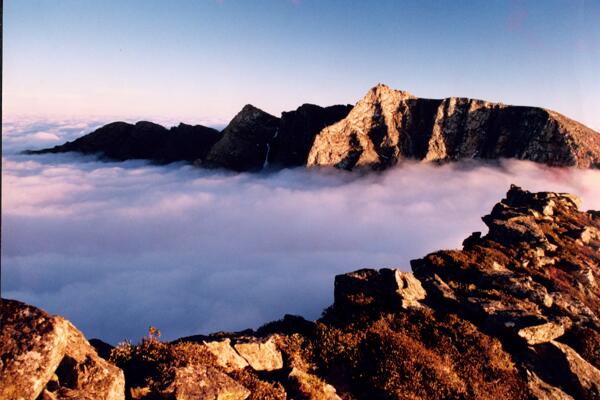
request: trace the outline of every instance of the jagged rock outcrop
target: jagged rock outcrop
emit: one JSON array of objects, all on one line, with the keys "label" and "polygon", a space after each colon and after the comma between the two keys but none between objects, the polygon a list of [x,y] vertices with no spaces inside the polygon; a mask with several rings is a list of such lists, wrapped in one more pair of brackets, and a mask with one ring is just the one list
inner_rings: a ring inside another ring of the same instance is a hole
[{"label": "jagged rock outcrop", "polygon": [[193,161],[199,158],[203,158],[217,141],[222,137],[217,130],[199,125],[192,126],[182,123],[175,127],[167,129],[160,125],[145,121],[141,121],[134,124],[116,122],[105,125],[95,131],[73,141],[48,149],[27,151],[26,153],[33,154],[75,152],[86,154],[99,154],[109,159],[119,160],[140,159],[146,159],[161,163],[168,163],[178,161]]},{"label": "jagged rock outcrop", "polygon": [[316,135],[325,127],[335,123],[346,117],[352,108],[350,105],[338,105],[327,107],[322,107],[311,104],[304,104],[294,111],[283,112],[278,130],[270,146],[268,164],[272,167],[290,167],[305,166],[307,163],[308,155],[313,145]]},{"label": "jagged rock outcrop", "polygon": [[[239,399],[491,399],[598,399],[600,395],[600,289],[596,283],[600,276],[600,214],[596,211],[581,212],[579,199],[573,195],[547,192],[532,193],[514,186],[483,220],[490,230],[486,235],[477,231],[464,241],[462,250],[441,250],[411,262],[413,273],[392,269],[362,269],[335,277],[334,302],[315,323],[293,315],[267,324],[257,330],[183,338],[172,343],[161,342],[155,330],[138,345],[123,343],[112,350],[109,359],[124,371],[128,399],[234,398]],[[102,370],[73,367],[84,363],[81,353],[64,350],[83,339],[64,322],[49,326],[43,317],[28,325],[48,339],[48,345],[26,342],[22,330],[2,328],[2,371],[18,371],[25,367],[35,372],[10,382],[36,382],[35,389],[51,396],[61,384],[80,392],[80,398],[88,398],[83,383],[74,385],[73,372],[65,375],[61,368],[86,372],[92,382],[112,382]],[[24,392],[26,398],[35,398],[22,383],[0,389]],[[30,346],[39,346],[39,356],[22,356]],[[14,308],[3,319],[24,319]],[[58,371],[53,379],[47,369]]]},{"label": "jagged rock outcrop", "polygon": [[335,280],[334,291],[335,306],[343,308],[354,308],[362,306],[397,307],[405,308],[421,306],[419,301],[426,297],[426,293],[421,284],[412,274],[395,269],[384,268],[379,270],[364,269],[337,276]]},{"label": "jagged rock outcrop", "polygon": [[557,166],[600,167],[600,134],[555,112],[541,108],[512,106],[479,100],[453,97],[441,100],[418,98],[407,92],[395,90],[380,84],[373,88],[359,101],[346,118],[322,130],[316,138],[308,158],[308,166],[334,166],[345,169],[366,166],[381,169],[391,166],[404,159],[435,161],[450,161],[475,158],[482,159],[517,158]]},{"label": "jagged rock outcrop", "polygon": [[205,158],[196,161],[197,165],[208,167],[216,167],[230,169],[236,171],[254,171],[262,169],[266,162],[270,144],[277,132],[279,125],[279,119],[251,105],[246,105],[233,119],[222,132],[222,137],[211,149]]},{"label": "jagged rock outcrop", "polygon": [[69,322],[58,316],[52,316],[39,309],[12,300],[0,299],[0,398],[8,400],[33,400],[39,397],[45,399],[83,399],[116,400],[125,398],[124,375],[120,369],[100,358],[82,334]]}]

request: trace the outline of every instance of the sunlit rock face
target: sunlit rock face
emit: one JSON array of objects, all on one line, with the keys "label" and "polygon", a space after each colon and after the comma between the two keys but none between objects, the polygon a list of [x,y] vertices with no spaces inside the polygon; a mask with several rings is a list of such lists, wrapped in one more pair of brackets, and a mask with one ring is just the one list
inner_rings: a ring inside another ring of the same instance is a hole
[{"label": "sunlit rock face", "polygon": [[0,299],[0,398],[9,400],[28,399],[84,399],[125,400],[125,384],[123,372],[112,364],[99,357],[94,349],[80,332],[70,322],[59,316],[52,316],[37,308],[12,300]]},{"label": "sunlit rock face", "polygon": [[479,100],[453,97],[439,100],[417,98],[407,92],[395,90],[381,84],[373,88],[359,101],[346,118],[322,130],[316,138],[308,158],[308,166],[334,166],[345,169],[365,166],[382,169],[394,164],[403,159],[414,159],[430,161],[448,161],[477,158],[484,159],[514,158],[524,159],[557,166],[597,167],[600,163],[600,134],[555,112],[541,108],[513,106]]}]

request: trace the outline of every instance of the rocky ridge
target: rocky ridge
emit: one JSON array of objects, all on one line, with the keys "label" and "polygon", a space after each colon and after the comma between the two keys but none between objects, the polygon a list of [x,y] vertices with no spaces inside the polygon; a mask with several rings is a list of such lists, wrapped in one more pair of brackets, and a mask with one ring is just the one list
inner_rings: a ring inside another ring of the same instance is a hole
[{"label": "rocky ridge", "polygon": [[101,127],[89,134],[67,143],[47,149],[26,151],[27,154],[78,152],[84,154],[99,154],[104,158],[122,161],[132,159],[146,159],[161,163],[167,163],[179,161],[186,161],[191,162],[199,158],[203,158],[207,155],[208,150],[222,137],[217,130],[199,125],[192,126],[182,123],[175,127],[167,129],[160,125],[146,121],[141,121],[134,124],[122,122],[114,122]]},{"label": "rocky ridge", "polygon": [[[253,331],[187,337],[171,343],[161,342],[155,329],[138,344],[124,343],[107,352],[105,343],[94,341],[96,348],[125,373],[125,390],[119,369],[101,360],[61,317],[52,317],[34,308],[12,301],[2,299],[1,390],[5,398],[34,398],[41,392],[48,398],[66,398],[67,389],[85,392],[85,387],[118,388],[123,397],[134,399],[437,399],[448,398],[475,399],[600,399],[600,268],[600,212],[580,210],[580,199],[570,194],[546,192],[532,193],[514,186],[483,220],[489,230],[485,235],[477,231],[464,240],[462,250],[441,250],[411,262],[413,273],[394,268],[362,269],[335,277],[334,302],[316,322],[289,315]],[[74,341],[100,371],[112,372],[93,374],[78,385],[59,365],[67,365],[71,371],[96,371],[80,367],[83,357],[70,355]],[[5,382],[34,382],[32,392],[28,383],[9,385]],[[89,382],[104,382],[94,386],[83,386]],[[93,394],[93,398],[118,398]]]},{"label": "rocky ridge", "polygon": [[474,159],[495,160],[503,158],[523,159],[554,166],[574,166],[582,168],[598,168],[600,164],[600,133],[553,111],[535,107],[512,106],[467,98],[425,99],[379,84],[370,90],[354,107],[341,105],[326,107],[306,104],[277,118],[251,105],[246,105],[220,133],[211,128],[181,124],[168,130],[156,124],[141,122],[134,125],[118,122],[107,125],[74,141],[48,149],[27,151],[32,154],[67,152],[98,153],[116,160],[139,158],[162,162],[187,161],[203,167],[228,169],[236,171],[258,171],[267,168],[330,166],[349,170],[362,167],[385,169],[406,159],[440,162]]},{"label": "rocky ridge", "polygon": [[365,97],[358,102],[346,118],[322,130],[316,138],[308,157],[308,166],[334,166],[345,169],[365,166],[380,169],[394,165],[404,159],[412,159],[438,162],[465,159],[489,159],[512,158],[528,160],[555,166],[599,167],[600,163],[600,134],[555,112],[541,108],[513,106],[473,99],[452,97],[440,100],[418,98],[407,92],[394,90],[385,85],[379,84],[370,90]]}]

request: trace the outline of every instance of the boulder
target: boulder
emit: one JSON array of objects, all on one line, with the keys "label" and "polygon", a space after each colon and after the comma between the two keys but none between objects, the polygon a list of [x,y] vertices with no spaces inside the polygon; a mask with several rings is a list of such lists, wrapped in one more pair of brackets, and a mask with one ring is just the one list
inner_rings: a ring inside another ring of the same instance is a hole
[{"label": "boulder", "polygon": [[580,356],[574,349],[567,345],[556,341],[552,341],[550,343],[561,352],[571,374],[573,379],[577,381],[587,398],[594,399],[600,398],[600,371]]},{"label": "boulder", "polygon": [[254,338],[244,341],[243,339],[233,345],[238,354],[256,371],[271,371],[283,368],[283,360],[281,352],[278,348],[276,341],[278,336],[274,335],[264,339]]},{"label": "boulder", "polygon": [[124,400],[124,376],[121,370],[99,357],[94,349],[85,338],[72,324],[61,317],[49,315],[43,311],[16,301],[0,299],[1,340],[0,344],[1,362],[0,399],[35,399],[43,392],[46,397],[110,400]]},{"label": "boulder", "polygon": [[41,310],[16,301],[0,299],[0,399],[35,399],[43,390],[55,373],[64,356],[67,345],[67,334],[69,327],[64,319],[51,316]]},{"label": "boulder", "polygon": [[333,386],[324,382],[316,376],[294,367],[288,376],[294,385],[297,391],[305,398],[313,400],[341,400],[341,398],[337,395],[336,390]]},{"label": "boulder", "polygon": [[369,269],[362,269],[349,273],[336,276],[335,281],[334,293],[335,305],[340,307],[357,305],[386,304],[403,308],[420,307],[420,300],[425,299],[426,293],[419,280],[415,278],[413,274],[395,269],[384,268],[379,270]]},{"label": "boulder", "polygon": [[176,369],[172,383],[166,388],[163,394],[175,400],[196,400],[200,399],[213,400],[244,400],[250,395],[250,391],[227,375],[212,367],[195,365]]},{"label": "boulder", "polygon": [[573,397],[567,394],[563,391],[557,387],[551,385],[541,379],[533,372],[527,370],[527,381],[531,394],[532,398],[536,400],[574,400]]},{"label": "boulder", "polygon": [[551,341],[563,335],[565,331],[564,327],[561,323],[553,322],[547,322],[547,323],[525,327],[518,330],[518,335],[522,338],[530,345],[534,345]]},{"label": "boulder", "polygon": [[231,346],[231,342],[229,338],[218,341],[205,341],[204,344],[209,351],[216,357],[216,363],[227,371],[232,371],[242,369],[249,365],[247,361]]}]

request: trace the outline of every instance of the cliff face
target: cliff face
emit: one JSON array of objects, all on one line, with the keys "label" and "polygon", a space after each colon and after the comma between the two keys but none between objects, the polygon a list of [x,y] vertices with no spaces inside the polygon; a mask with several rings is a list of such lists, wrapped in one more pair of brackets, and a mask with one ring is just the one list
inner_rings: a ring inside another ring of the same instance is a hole
[{"label": "cliff face", "polygon": [[268,161],[270,166],[275,167],[294,167],[306,165],[309,152],[313,145],[316,135],[324,128],[346,117],[349,112],[353,107],[349,105],[339,105],[328,107],[320,107],[316,105],[308,104],[304,104],[294,111],[286,112],[282,113],[280,125],[277,134],[272,143]]},{"label": "cliff face", "polygon": [[394,90],[384,85],[378,85],[369,91],[365,97],[359,101],[346,118],[322,130],[316,138],[308,158],[308,166],[334,166],[346,169],[365,166],[382,169],[394,164],[403,159],[413,159],[431,161],[450,161],[475,158],[486,159],[513,158],[528,160],[557,166],[598,167],[600,163],[600,134],[555,112],[539,108],[510,106],[478,100],[454,97],[441,100],[423,99],[417,98],[406,92]]},{"label": "cliff face", "polygon": [[[600,395],[600,238],[600,212],[581,212],[577,196],[549,192],[532,193],[513,187],[483,220],[490,230],[486,235],[476,232],[464,240],[462,250],[442,250],[410,263],[415,274],[394,269],[364,269],[335,277],[334,302],[317,322],[308,321],[290,315],[254,331],[183,338],[172,343],[161,342],[155,329],[139,345],[121,344],[110,352],[109,360],[124,371],[126,397],[136,399],[184,399],[207,398],[249,399],[548,399],[598,399]],[[72,398],[62,394],[77,390],[80,398],[120,398],[107,395],[122,387],[118,369],[106,366],[61,317],[53,317],[21,303],[2,300],[0,357],[0,392],[7,398],[34,398],[41,390],[49,398]],[[95,340],[98,351],[106,357],[109,352],[107,345]],[[68,350],[75,339],[79,351]]]}]

